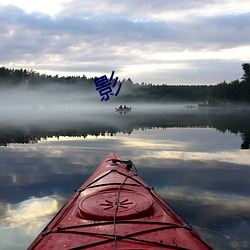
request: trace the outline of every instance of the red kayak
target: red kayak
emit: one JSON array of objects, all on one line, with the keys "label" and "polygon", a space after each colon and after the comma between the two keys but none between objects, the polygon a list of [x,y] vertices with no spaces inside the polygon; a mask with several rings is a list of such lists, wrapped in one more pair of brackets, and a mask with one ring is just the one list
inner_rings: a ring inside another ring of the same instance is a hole
[{"label": "red kayak", "polygon": [[174,211],[172,207],[165,202],[156,192],[141,179],[133,169],[135,165],[130,161],[125,161],[115,153],[110,153],[93,174],[76,192],[32,243],[28,249],[121,249],[125,250],[140,249],[144,250],[149,249],[212,249],[189,224]]}]

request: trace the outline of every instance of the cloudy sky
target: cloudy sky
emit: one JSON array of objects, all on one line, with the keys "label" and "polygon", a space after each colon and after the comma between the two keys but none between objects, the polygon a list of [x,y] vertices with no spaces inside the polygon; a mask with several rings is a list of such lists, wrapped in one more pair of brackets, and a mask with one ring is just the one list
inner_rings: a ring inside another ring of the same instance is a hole
[{"label": "cloudy sky", "polygon": [[145,82],[157,84],[215,84],[225,80],[229,81],[241,78],[243,73],[241,65],[245,62],[250,62],[250,0],[244,0],[224,0],[128,0],[124,1],[110,0],[45,0],[41,1],[27,0],[0,0],[0,67],[33,69],[38,72],[61,76],[72,75],[101,76],[105,74],[110,75],[112,70],[116,71],[115,75],[121,79],[130,77],[134,82]]}]

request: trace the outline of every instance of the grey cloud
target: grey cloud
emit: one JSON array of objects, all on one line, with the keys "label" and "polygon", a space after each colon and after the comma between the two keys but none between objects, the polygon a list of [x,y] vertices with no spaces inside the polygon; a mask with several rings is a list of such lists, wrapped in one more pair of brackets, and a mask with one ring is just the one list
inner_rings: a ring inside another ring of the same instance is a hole
[{"label": "grey cloud", "polygon": [[74,0],[67,3],[65,3],[65,7],[63,11],[62,10],[63,15],[70,15],[91,16],[107,16],[107,15],[115,17],[131,16],[134,17],[149,17],[153,14],[159,14],[164,13],[170,11],[181,11],[189,9],[197,9],[204,6],[204,5],[211,4],[219,1],[212,1],[206,0],[202,1],[194,0],[189,1],[183,0],[174,1],[168,0],[153,0],[155,1],[147,0],[128,0],[125,2],[119,2],[112,0],[106,0],[101,2],[97,0],[87,1]]},{"label": "grey cloud", "polygon": [[194,18],[191,24],[183,25],[183,29],[185,33],[189,44],[194,43],[192,44],[203,43],[202,47],[208,44],[212,47],[222,48],[226,48],[245,45],[249,44],[250,36],[250,29],[248,24],[250,21],[250,13],[244,13],[246,14],[230,15],[225,15],[208,17],[198,18]]},{"label": "grey cloud", "polygon": [[[79,63],[74,63],[76,64],[70,65],[61,66],[59,65],[51,66],[51,69],[55,71],[66,72],[89,72],[87,71],[99,73],[102,72],[111,72],[112,70],[119,71],[121,67],[119,67],[116,65],[115,67],[110,65],[103,65],[102,63],[94,65],[79,65]],[[41,66],[40,69],[44,69],[44,70],[48,69],[44,66]]]},{"label": "grey cloud", "polygon": [[[146,58],[143,53],[179,52],[184,50],[197,51],[202,49],[213,50],[232,48],[249,44],[250,36],[249,24],[250,20],[250,13],[234,15],[200,16],[195,16],[188,20],[157,20],[149,17],[151,15],[181,8],[187,10],[208,4],[212,4],[211,1],[202,2],[198,1],[180,1],[176,2],[170,1],[129,1],[125,4],[110,0],[104,2],[95,8],[96,1],[90,2],[84,5],[82,1],[73,1],[65,5],[65,10],[54,17],[37,12],[29,13],[15,6],[0,6],[0,44],[1,64],[22,61],[35,63],[38,69],[51,69],[75,72],[79,70],[95,71],[106,70],[115,64],[121,70],[124,65],[162,63],[154,59]],[[188,67],[186,70],[179,69],[168,71],[158,71],[157,75],[151,76],[151,72],[145,72],[144,76],[148,75],[149,79],[143,80],[154,82],[153,77],[158,78],[163,77],[167,80],[177,74],[181,77],[180,70],[187,73],[183,77],[183,81],[189,78],[198,82],[199,73],[192,72]],[[202,61],[184,61],[191,66],[205,72],[208,68],[202,65],[209,63],[209,59]],[[224,80],[219,75],[225,74],[214,69],[214,82]],[[58,55],[60,62],[50,59]],[[89,63],[89,66],[79,65],[82,63]],[[229,67],[230,63],[222,60]],[[105,6],[104,12],[99,11]],[[240,65],[242,62],[233,62]],[[140,19],[140,15],[145,18]],[[234,77],[228,80],[236,79]],[[139,14],[136,14],[137,9]]]},{"label": "grey cloud", "polygon": [[[20,38],[16,42],[17,47],[21,43],[20,36],[26,41],[29,46],[41,44],[41,46],[55,46],[54,36],[62,36],[62,41],[68,38],[68,44],[74,44],[76,38],[76,42],[85,41],[91,43],[101,43],[106,42],[112,45],[126,41],[132,43],[135,41],[150,42],[162,41],[166,43],[175,43],[182,47],[187,47],[191,48],[196,46],[201,47],[210,46],[229,47],[243,45],[249,42],[250,36],[248,23],[250,22],[250,14],[232,15],[212,17],[197,17],[186,23],[178,21],[174,22],[147,20],[149,21],[137,21],[128,18],[107,16],[103,17],[89,18],[58,16],[55,18],[39,13],[34,13],[28,14],[18,8],[8,6],[1,9],[2,19],[6,20],[1,25],[1,30],[6,33],[13,29],[16,33],[13,38]],[[61,39],[58,42],[60,46]]]}]

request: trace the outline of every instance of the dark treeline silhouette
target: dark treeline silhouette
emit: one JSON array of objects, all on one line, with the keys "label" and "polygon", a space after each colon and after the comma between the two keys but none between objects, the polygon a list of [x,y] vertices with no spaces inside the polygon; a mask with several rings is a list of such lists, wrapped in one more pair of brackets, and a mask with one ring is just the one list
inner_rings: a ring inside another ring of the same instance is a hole
[{"label": "dark treeline silhouette", "polygon": [[[169,85],[165,84],[159,85],[155,85],[151,83],[134,83],[130,78],[121,80],[119,78],[118,83],[122,82],[122,88],[118,96],[112,100],[117,102],[124,101],[129,101],[133,102],[137,101],[156,102],[187,101],[196,102],[201,102],[205,105],[215,106],[236,103],[250,103],[250,64],[245,62],[242,66],[244,72],[241,80],[234,80],[228,83],[225,81],[216,85],[194,85],[190,86],[182,85]],[[81,76],[76,76],[60,77],[57,75],[53,76],[44,74],[37,73],[36,71],[23,69],[9,69],[1,66],[0,71],[0,87],[13,87],[34,88],[49,85],[54,83],[67,85],[73,87],[81,88],[85,91],[95,91],[96,87],[94,81],[95,78],[87,78],[85,75]]]},{"label": "dark treeline silhouette", "polygon": [[0,67],[0,87],[4,87],[7,88],[12,87],[16,87],[33,88],[45,86],[49,84],[65,84],[69,85],[89,88],[94,87],[93,85],[94,81],[94,78],[87,78],[85,75],[81,76],[76,76],[60,77],[57,75],[54,76],[45,74],[41,74],[33,70],[19,69],[9,69],[4,67]]},{"label": "dark treeline silhouette", "polygon": [[229,83],[225,82],[218,84],[213,87],[209,96],[209,103],[213,104],[228,103],[226,102],[237,103],[250,103],[250,64],[245,62],[242,66],[244,73],[241,79],[241,81],[237,79]]}]

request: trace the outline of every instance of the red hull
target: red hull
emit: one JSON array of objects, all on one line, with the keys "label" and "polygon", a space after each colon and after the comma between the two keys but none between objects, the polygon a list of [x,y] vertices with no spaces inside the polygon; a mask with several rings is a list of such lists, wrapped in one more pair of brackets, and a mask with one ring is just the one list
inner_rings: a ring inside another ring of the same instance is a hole
[{"label": "red hull", "polygon": [[193,249],[213,249],[205,243],[194,229],[189,225],[163,200],[140,178],[129,168],[132,166],[131,162],[125,162],[116,153],[110,153],[93,174],[77,191],[33,242],[28,249],[127,249]]}]

